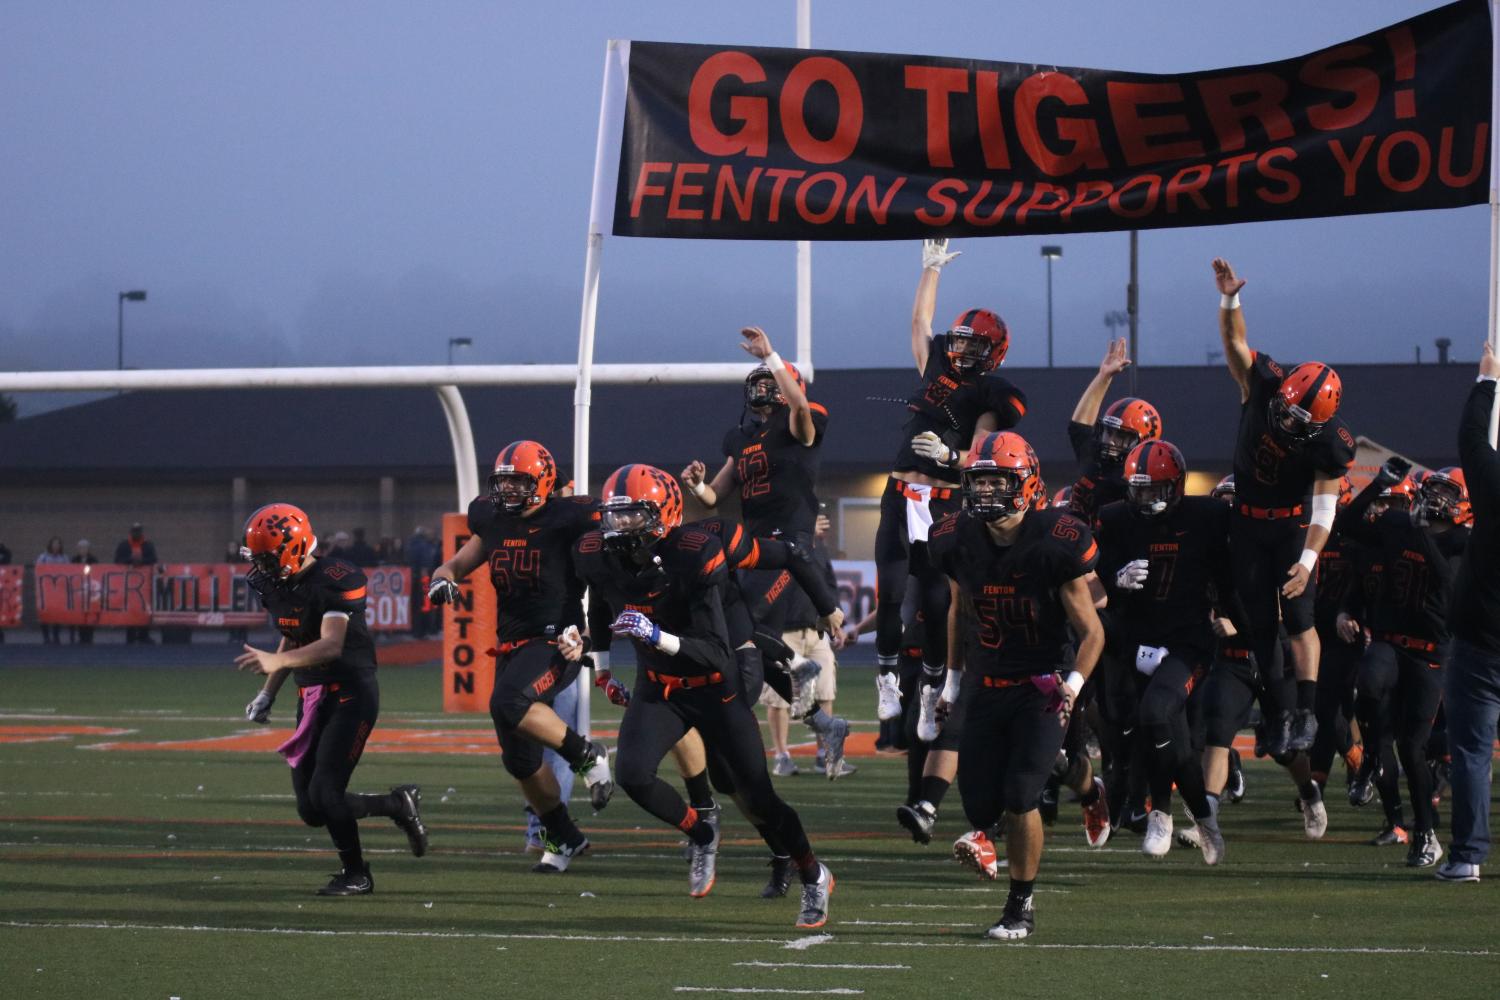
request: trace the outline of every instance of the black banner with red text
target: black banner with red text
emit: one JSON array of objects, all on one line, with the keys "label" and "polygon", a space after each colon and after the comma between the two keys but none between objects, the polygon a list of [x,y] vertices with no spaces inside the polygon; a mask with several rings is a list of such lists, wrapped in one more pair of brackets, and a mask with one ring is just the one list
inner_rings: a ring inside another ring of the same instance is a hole
[{"label": "black banner with red text", "polygon": [[613,231],[616,235],[688,238],[855,240],[1112,231],[1455,207],[1485,202],[1488,189],[1491,34],[1486,0],[1462,0],[1383,30],[1302,57],[1256,66],[1173,75],[1156,75],[932,57],[790,49],[632,42]]}]

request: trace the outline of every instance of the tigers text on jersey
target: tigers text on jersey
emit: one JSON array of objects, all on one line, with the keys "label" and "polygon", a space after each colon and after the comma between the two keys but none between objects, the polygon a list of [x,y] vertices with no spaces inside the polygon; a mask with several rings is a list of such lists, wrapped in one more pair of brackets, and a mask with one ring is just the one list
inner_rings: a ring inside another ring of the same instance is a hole
[{"label": "tigers text on jersey", "polygon": [[724,455],[734,461],[734,477],[739,486],[742,517],[754,534],[768,537],[777,532],[790,535],[811,534],[814,529],[818,506],[816,487],[821,449],[829,418],[826,409],[820,404],[809,402],[815,433],[812,445],[804,445],[790,430],[787,406],[775,407],[766,421],[747,419],[725,435],[722,448]]},{"label": "tigers text on jersey", "polygon": [[726,557],[722,546],[712,534],[690,525],[677,527],[651,547],[652,563],[642,568],[605,546],[601,532],[583,534],[574,548],[574,562],[580,577],[589,589],[589,629],[594,649],[608,651],[613,637],[608,627],[623,611],[636,610],[681,641],[678,653],[670,654],[633,639],[638,664],[660,673],[677,676],[703,675],[731,670],[731,653],[720,593],[728,583]]},{"label": "tigers text on jersey", "polygon": [[1236,506],[1246,505],[1256,508],[1293,508],[1312,492],[1316,476],[1338,479],[1353,465],[1357,444],[1340,417],[1334,416],[1309,440],[1298,442],[1287,440],[1273,431],[1270,420],[1270,405],[1286,372],[1265,353],[1255,352],[1248,377],[1249,393],[1240,415],[1233,466],[1236,490]]},{"label": "tigers text on jersey", "polygon": [[949,515],[931,529],[928,543],[931,562],[955,582],[973,607],[976,636],[966,647],[968,658],[965,669],[989,676],[1017,678],[1056,670],[1071,661],[1072,651],[1066,614],[1057,591],[1060,586],[1091,571],[1098,561],[1098,547],[1087,524],[1068,512],[1054,509],[1028,512],[1015,543],[1005,548],[996,544],[984,522],[962,511]]},{"label": "tigers text on jersey", "polygon": [[528,517],[504,512],[487,496],[479,496],[468,507],[468,529],[481,539],[497,601],[497,636],[502,643],[557,634],[569,624],[583,626],[582,585],[573,569],[571,554],[577,540],[596,526],[599,519],[596,500],[587,496],[551,498]]},{"label": "tigers text on jersey", "polygon": [[320,638],[324,617],[330,613],[348,615],[348,625],[342,649],[336,659],[322,665],[293,670],[298,687],[352,679],[359,674],[373,672],[376,668],[375,646],[365,619],[366,577],[360,569],[338,558],[318,558],[307,570],[261,595],[262,603],[274,620],[278,630],[291,646],[305,647]]},{"label": "tigers text on jersey", "polygon": [[[1230,509],[1225,503],[1208,497],[1191,496],[1182,498],[1171,511],[1155,517],[1142,516],[1125,503],[1111,503],[1099,512],[1098,540],[1102,550],[1099,571],[1109,593],[1109,610],[1132,657],[1137,645],[1164,646],[1179,653],[1195,652],[1207,659],[1215,645],[1210,623],[1216,595],[1233,593],[1233,577],[1229,546]],[[1118,589],[1115,578],[1122,565],[1140,559],[1148,560],[1148,576],[1141,590]]]},{"label": "tigers text on jersey", "polygon": [[953,369],[946,352],[946,334],[932,337],[921,385],[908,400],[909,418],[903,426],[901,443],[893,471],[916,471],[941,482],[957,482],[958,471],[918,455],[912,450],[911,441],[918,434],[929,431],[936,434],[952,449],[965,452],[972,442],[978,420],[985,412],[994,412],[998,418],[997,431],[1015,427],[1027,411],[1025,395],[1006,379],[993,373],[961,375]]}]

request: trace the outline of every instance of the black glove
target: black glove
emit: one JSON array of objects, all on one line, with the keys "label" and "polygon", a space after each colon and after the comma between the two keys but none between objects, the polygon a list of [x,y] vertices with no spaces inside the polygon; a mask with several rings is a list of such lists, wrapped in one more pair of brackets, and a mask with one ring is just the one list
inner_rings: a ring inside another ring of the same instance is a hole
[{"label": "black glove", "polygon": [[1392,485],[1402,481],[1407,475],[1411,468],[1411,463],[1397,456],[1392,456],[1382,465],[1377,475],[1383,484]]}]

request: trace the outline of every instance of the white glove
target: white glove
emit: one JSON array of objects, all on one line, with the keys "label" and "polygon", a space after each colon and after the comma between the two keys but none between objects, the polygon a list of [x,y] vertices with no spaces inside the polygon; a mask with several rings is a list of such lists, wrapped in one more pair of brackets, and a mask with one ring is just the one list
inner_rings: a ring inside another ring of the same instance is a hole
[{"label": "white glove", "polygon": [[1116,585],[1119,589],[1135,591],[1143,589],[1149,573],[1149,564],[1147,559],[1137,559],[1126,564],[1119,569],[1116,576]]},{"label": "white glove", "polygon": [[912,438],[911,445],[914,453],[942,465],[950,465],[958,456],[936,433],[929,431],[923,431]]},{"label": "white glove", "polygon": [[559,651],[565,658],[571,662],[575,661],[583,655],[584,643],[580,632],[576,625],[568,625],[558,636],[557,642]]},{"label": "white glove", "polygon": [[922,268],[939,271],[958,256],[961,255],[961,251],[948,252],[949,239],[944,238],[924,240],[922,248]]},{"label": "white glove", "polygon": [[1167,647],[1157,647],[1141,645],[1137,647],[1136,658],[1136,670],[1147,677],[1152,676],[1168,653]]},{"label": "white glove", "polygon": [[456,602],[460,595],[460,590],[457,584],[451,579],[433,576],[428,591],[428,599],[431,604],[438,605]]},{"label": "white glove", "polygon": [[940,701],[951,705],[956,704],[960,694],[962,676],[962,672],[949,668],[946,672],[945,679],[940,697]]},{"label": "white glove", "polygon": [[270,712],[275,697],[262,689],[245,708],[245,716],[248,721],[264,725],[269,723]]}]

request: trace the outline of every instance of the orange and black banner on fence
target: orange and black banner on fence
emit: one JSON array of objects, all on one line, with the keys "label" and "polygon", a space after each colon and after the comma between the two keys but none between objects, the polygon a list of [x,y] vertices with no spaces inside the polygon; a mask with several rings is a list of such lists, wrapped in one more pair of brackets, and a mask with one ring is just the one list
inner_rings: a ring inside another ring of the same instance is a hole
[{"label": "orange and black banner on fence", "polygon": [[20,625],[22,620],[23,605],[24,567],[12,565],[0,566],[0,628],[12,628]]},{"label": "orange and black banner on fence", "polygon": [[[267,622],[259,597],[246,581],[249,565],[236,563],[163,563],[150,566],[99,564],[36,565],[35,590],[38,620],[44,624],[100,626],[104,627],[183,626],[195,628],[253,627]],[[371,631],[394,632],[410,630],[411,570],[401,565],[364,568],[367,579],[366,620]],[[0,580],[0,627],[5,615],[4,580]]]},{"label": "orange and black banner on fence", "polygon": [[1461,0],[1391,27],[1297,58],[1259,65],[1168,75],[934,57],[775,48],[631,42],[613,233],[624,236],[798,240],[856,240],[1113,231],[1455,207],[1485,202],[1491,93],[1491,33],[1486,0]]},{"label": "orange and black banner on fence", "polygon": [[[481,565],[466,580],[460,581],[460,596],[456,603],[443,606],[443,704],[445,712],[487,712],[494,679],[494,660],[488,651],[496,644],[496,596],[485,565]],[[466,514],[450,513],[443,516],[443,559],[450,560],[470,537]]]}]

